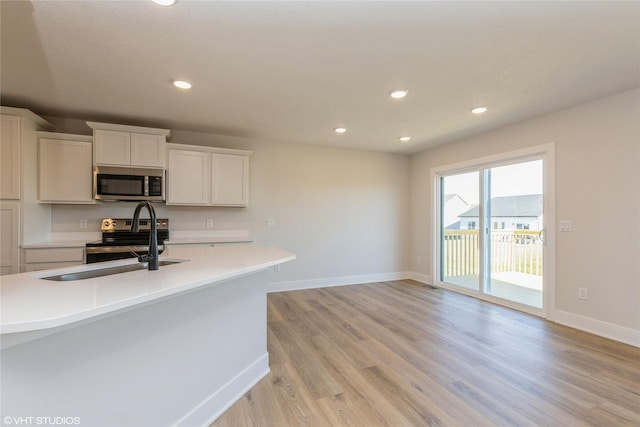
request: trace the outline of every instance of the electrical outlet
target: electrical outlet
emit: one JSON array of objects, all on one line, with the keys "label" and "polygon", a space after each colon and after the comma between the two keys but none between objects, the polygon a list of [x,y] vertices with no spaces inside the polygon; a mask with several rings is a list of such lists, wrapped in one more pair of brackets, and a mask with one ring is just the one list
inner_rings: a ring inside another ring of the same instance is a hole
[{"label": "electrical outlet", "polygon": [[88,225],[88,220],[86,219],[80,219],[79,224],[79,228],[82,229],[86,229]]},{"label": "electrical outlet", "polygon": [[280,272],[280,266],[281,268],[280,264],[277,264],[273,266],[273,271],[276,272]]},{"label": "electrical outlet", "polygon": [[578,287],[578,299],[583,300],[588,300],[588,292],[587,288],[580,287],[579,289]]},{"label": "electrical outlet", "polygon": [[210,229],[211,228],[213,228],[214,224],[214,223],[213,219],[210,218],[206,220],[206,227]]}]

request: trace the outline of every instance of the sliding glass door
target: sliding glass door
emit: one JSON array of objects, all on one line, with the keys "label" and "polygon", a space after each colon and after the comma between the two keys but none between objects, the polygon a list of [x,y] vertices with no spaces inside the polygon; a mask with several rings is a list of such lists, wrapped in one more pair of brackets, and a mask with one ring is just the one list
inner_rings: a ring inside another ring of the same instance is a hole
[{"label": "sliding glass door", "polygon": [[469,289],[478,290],[481,282],[480,277],[480,234],[479,221],[477,217],[470,219],[461,215],[477,209],[480,196],[479,182],[479,171],[473,172],[442,176],[440,184],[442,221],[441,222],[441,266],[442,280],[451,284]]},{"label": "sliding glass door", "polygon": [[485,175],[489,192],[486,205],[488,234],[486,254],[488,261],[488,276],[485,282],[485,293],[508,300],[542,309],[543,283],[543,198],[542,159],[486,169]]},{"label": "sliding glass door", "polygon": [[438,172],[435,176],[438,184],[437,192],[438,208],[437,218],[438,250],[437,264],[439,281],[443,284],[482,296],[499,299],[537,309],[544,309],[544,293],[545,211],[544,196],[545,170],[545,154],[540,154],[510,160],[501,159],[458,170],[454,168]]}]

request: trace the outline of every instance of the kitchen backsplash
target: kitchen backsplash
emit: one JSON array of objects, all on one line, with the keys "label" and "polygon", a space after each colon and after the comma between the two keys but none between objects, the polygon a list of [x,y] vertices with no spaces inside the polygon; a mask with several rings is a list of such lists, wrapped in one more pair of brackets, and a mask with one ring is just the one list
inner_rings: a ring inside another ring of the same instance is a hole
[{"label": "kitchen backsplash", "polygon": [[[170,229],[186,231],[193,230],[251,230],[258,225],[252,218],[247,208],[214,208],[171,206],[167,206],[162,203],[154,203],[157,217],[170,218]],[[135,202],[115,202],[92,205],[53,205],[51,215],[51,233],[74,232],[100,232],[100,220],[107,217],[126,218],[132,217],[136,204]],[[86,228],[83,227],[86,221]]]}]

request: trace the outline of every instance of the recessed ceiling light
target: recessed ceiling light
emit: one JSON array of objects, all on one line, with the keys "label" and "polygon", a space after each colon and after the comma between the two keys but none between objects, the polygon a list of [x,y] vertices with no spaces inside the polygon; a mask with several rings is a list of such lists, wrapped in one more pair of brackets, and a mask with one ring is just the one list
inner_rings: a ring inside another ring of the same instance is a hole
[{"label": "recessed ceiling light", "polygon": [[408,93],[408,91],[406,90],[394,90],[390,92],[390,96],[395,99],[397,99],[404,98]]},{"label": "recessed ceiling light", "polygon": [[343,127],[338,127],[333,129],[335,130],[334,131],[339,134],[343,134],[344,133],[348,130],[347,129]]},{"label": "recessed ceiling light", "polygon": [[180,80],[174,80],[173,83],[176,87],[183,89],[190,89],[192,86],[192,84],[186,81]]},{"label": "recessed ceiling light", "polygon": [[404,142],[408,142],[411,138],[410,136],[402,136],[398,138],[400,141]]},{"label": "recessed ceiling light", "polygon": [[476,107],[471,110],[471,112],[474,114],[481,114],[487,111],[489,109],[486,107]]},{"label": "recessed ceiling light", "polygon": [[175,4],[176,2],[176,0],[151,0],[155,3],[162,6],[171,6]]}]

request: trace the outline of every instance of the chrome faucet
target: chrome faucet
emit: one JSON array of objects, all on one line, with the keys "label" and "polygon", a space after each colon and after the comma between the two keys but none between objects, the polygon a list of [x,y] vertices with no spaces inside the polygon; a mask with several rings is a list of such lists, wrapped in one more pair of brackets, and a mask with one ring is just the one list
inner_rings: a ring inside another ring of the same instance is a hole
[{"label": "chrome faucet", "polygon": [[148,270],[158,270],[159,266],[158,257],[159,259],[157,237],[157,227],[155,210],[150,202],[146,201],[142,201],[136,206],[133,217],[131,231],[134,232],[139,232],[139,221],[140,211],[142,207],[146,207],[149,213],[151,222],[150,226],[149,245],[148,254],[139,256],[138,259],[139,262],[148,262]]}]

